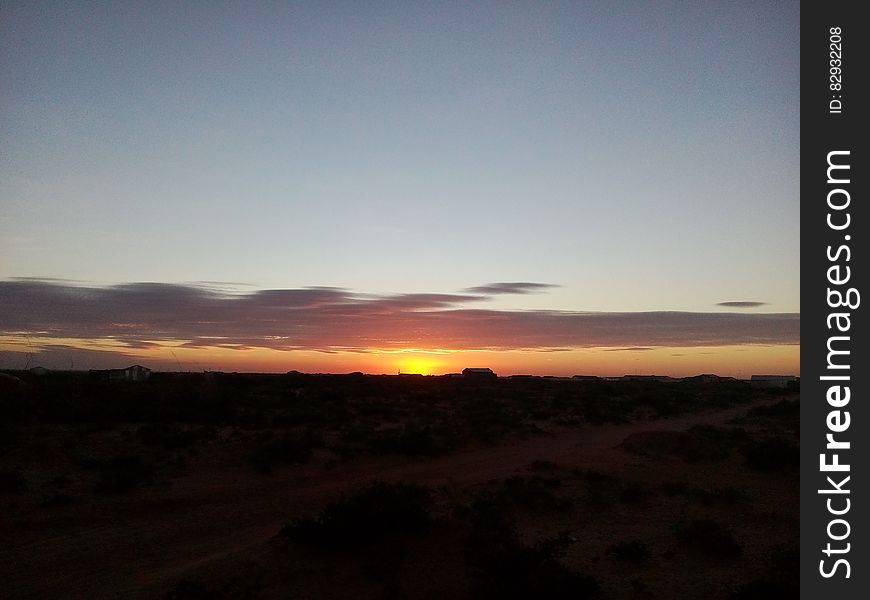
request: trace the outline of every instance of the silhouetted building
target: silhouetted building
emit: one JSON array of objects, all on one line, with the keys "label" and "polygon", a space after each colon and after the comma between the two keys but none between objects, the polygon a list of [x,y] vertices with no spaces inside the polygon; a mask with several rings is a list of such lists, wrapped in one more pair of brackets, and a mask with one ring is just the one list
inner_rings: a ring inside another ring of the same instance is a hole
[{"label": "silhouetted building", "polygon": [[90,370],[91,375],[108,380],[144,381],[149,379],[152,370],[140,365],[133,365],[122,369]]},{"label": "silhouetted building", "polygon": [[462,376],[469,378],[496,378],[497,376],[491,369],[487,368],[465,368],[462,372]]}]

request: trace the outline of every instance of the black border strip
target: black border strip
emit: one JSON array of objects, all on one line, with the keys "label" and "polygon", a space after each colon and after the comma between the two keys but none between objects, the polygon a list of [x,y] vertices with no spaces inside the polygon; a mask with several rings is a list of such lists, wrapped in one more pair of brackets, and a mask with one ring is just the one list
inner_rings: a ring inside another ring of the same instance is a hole
[{"label": "black border strip", "polygon": [[[801,598],[866,599],[870,566],[866,484],[868,452],[868,386],[870,366],[865,350],[870,344],[866,314],[868,308],[857,300],[861,292],[870,292],[866,283],[870,262],[867,258],[867,239],[870,235],[867,188],[866,111],[870,109],[865,90],[866,75],[870,70],[865,41],[870,34],[870,23],[858,17],[857,2],[804,2],[801,7],[801,285],[802,308],[801,367]],[[819,458],[824,453],[826,463],[849,464],[848,471],[823,470]],[[828,433],[836,442],[850,445],[828,448]],[[850,306],[837,306],[841,296]],[[836,165],[843,168],[828,169],[830,162]]]}]

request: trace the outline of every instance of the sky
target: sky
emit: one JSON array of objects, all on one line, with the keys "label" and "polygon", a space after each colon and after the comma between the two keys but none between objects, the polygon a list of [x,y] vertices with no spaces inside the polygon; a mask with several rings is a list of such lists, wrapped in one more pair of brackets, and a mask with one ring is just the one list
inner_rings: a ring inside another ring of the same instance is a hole
[{"label": "sky", "polygon": [[575,374],[799,372],[799,15],[797,3],[547,2],[454,3],[254,2],[127,3],[2,2],[0,20],[0,367],[90,368],[138,363],[164,369],[347,372],[452,372],[467,366],[491,366],[501,373]]}]

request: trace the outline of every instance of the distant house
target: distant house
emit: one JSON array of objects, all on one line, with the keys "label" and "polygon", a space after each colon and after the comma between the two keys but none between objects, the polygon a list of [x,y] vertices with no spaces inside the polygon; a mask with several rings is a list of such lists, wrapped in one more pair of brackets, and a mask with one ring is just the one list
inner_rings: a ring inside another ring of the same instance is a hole
[{"label": "distant house", "polygon": [[462,370],[462,375],[467,378],[495,378],[498,376],[489,368],[466,368]]},{"label": "distant house", "polygon": [[108,380],[144,381],[149,379],[152,370],[140,365],[133,365],[122,369],[90,370],[91,375]]},{"label": "distant house", "polygon": [[752,375],[750,381],[751,386],[763,388],[786,388],[797,387],[799,384],[799,377],[792,375]]},{"label": "distant house", "polygon": [[572,378],[573,380],[590,381],[597,381],[602,379],[601,377],[592,375],[573,375]]}]

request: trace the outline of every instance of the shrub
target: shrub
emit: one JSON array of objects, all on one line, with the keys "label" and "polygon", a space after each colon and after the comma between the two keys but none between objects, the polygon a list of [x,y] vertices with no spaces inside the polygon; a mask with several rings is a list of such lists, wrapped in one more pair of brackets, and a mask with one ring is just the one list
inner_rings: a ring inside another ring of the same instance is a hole
[{"label": "shrub", "polygon": [[772,417],[799,417],[800,411],[800,402],[797,400],[785,400],[785,399],[770,405],[764,405],[751,408],[747,414],[751,416]]},{"label": "shrub", "polygon": [[746,439],[745,431],[738,429],[725,429],[709,426],[701,426],[695,425],[687,431],[645,431],[630,435],[622,443],[622,447],[631,452],[639,454],[656,456],[669,455],[676,456],[688,461],[715,461],[727,458],[740,442]]},{"label": "shrub", "polygon": [[742,555],[742,547],[728,528],[715,521],[707,519],[693,521],[687,525],[679,529],[676,538],[690,550],[712,558],[731,559],[736,558]]},{"label": "shrub", "polygon": [[268,473],[275,465],[284,465],[308,462],[312,455],[313,449],[321,443],[320,437],[308,431],[287,431],[263,442],[255,449],[250,458],[251,462],[262,471]]},{"label": "shrub", "polygon": [[221,598],[221,595],[203,584],[197,581],[186,579],[182,579],[176,585],[165,597],[166,600],[215,600]]},{"label": "shrub", "polygon": [[628,504],[641,504],[647,501],[652,496],[653,492],[639,483],[633,482],[632,483],[628,483],[620,490],[619,495],[620,500]]},{"label": "shrub", "polygon": [[503,493],[506,500],[514,505],[535,510],[550,511],[568,509],[572,503],[570,499],[558,496],[552,489],[562,483],[556,478],[543,478],[539,476],[531,477],[514,476],[504,481]]},{"label": "shrub", "polygon": [[755,580],[741,586],[733,593],[729,597],[730,600],[789,600],[800,597],[799,587],[793,583],[772,582],[765,580]]},{"label": "shrub", "polygon": [[68,494],[61,492],[53,492],[48,494],[43,494],[38,504],[40,507],[47,508],[57,508],[69,506],[75,503],[75,498]]},{"label": "shrub", "polygon": [[394,429],[377,432],[371,439],[370,446],[373,451],[379,453],[434,457],[445,453],[450,445],[446,440],[440,439],[430,427],[421,427],[408,425],[398,429]]},{"label": "shrub", "polygon": [[472,565],[474,596],[486,598],[566,598],[577,599],[590,598],[598,593],[599,586],[595,579],[587,575],[571,571],[556,559],[573,540],[566,534],[544,539],[534,546],[525,545],[519,537],[503,502],[488,494],[476,500],[470,508],[470,530],[466,545],[466,552]]},{"label": "shrub", "polygon": [[547,460],[537,459],[528,465],[528,470],[539,471],[556,471],[560,469],[560,465],[558,463]]},{"label": "shrub", "polygon": [[661,490],[668,496],[688,495],[692,490],[692,486],[686,482],[682,481],[670,480],[672,481],[666,481],[661,484]]},{"label": "shrub", "polygon": [[317,517],[297,519],[281,528],[278,535],[306,543],[336,547],[345,546],[357,546],[375,541],[390,533],[423,530],[430,524],[431,495],[428,488],[414,484],[391,484],[379,481],[361,488],[328,505]]},{"label": "shrub", "polygon": [[705,489],[698,490],[695,494],[702,505],[709,506],[732,506],[747,498],[746,493],[733,487],[727,487],[723,488]]},{"label": "shrub", "polygon": [[95,491],[117,493],[131,492],[142,483],[151,478],[153,470],[138,456],[120,456],[104,461],[97,461],[92,464],[98,468],[98,480],[95,487]]},{"label": "shrub", "polygon": [[644,542],[635,540],[636,541],[625,541],[612,545],[607,551],[620,561],[640,562],[649,558],[650,554],[648,547]]},{"label": "shrub", "polygon": [[143,444],[157,446],[167,450],[175,450],[194,445],[203,437],[203,429],[199,428],[186,428],[165,424],[155,423],[140,426],[137,431],[137,435]]},{"label": "shrub", "polygon": [[774,471],[786,468],[799,468],[800,460],[799,447],[790,441],[779,438],[768,438],[763,440],[751,443],[744,449],[745,457],[745,464],[750,468],[765,471]]},{"label": "shrub", "polygon": [[0,493],[20,493],[26,490],[27,486],[27,481],[20,469],[14,468],[13,469],[5,468],[0,469]]}]

